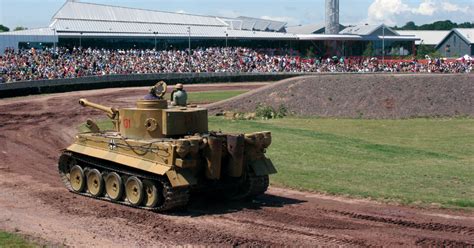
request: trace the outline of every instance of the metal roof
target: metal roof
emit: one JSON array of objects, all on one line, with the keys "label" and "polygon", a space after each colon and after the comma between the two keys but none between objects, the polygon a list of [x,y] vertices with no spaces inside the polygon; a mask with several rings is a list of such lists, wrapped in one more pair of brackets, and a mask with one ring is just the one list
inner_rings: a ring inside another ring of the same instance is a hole
[{"label": "metal roof", "polygon": [[161,23],[172,24],[193,25],[216,26],[226,26],[226,24],[215,17],[185,14],[139,9],[114,6],[79,2],[67,1],[59,11],[54,15],[53,19],[89,20],[126,22],[145,23]]},{"label": "metal roof", "polygon": [[36,29],[29,29],[25,30],[17,31],[4,32],[0,33],[0,36],[52,36],[54,35],[54,31],[50,28],[38,28]]},{"label": "metal roof", "polygon": [[286,30],[288,33],[301,34],[313,34],[320,31],[325,28],[325,24],[321,23],[322,24],[315,24],[303,25],[287,27]]},{"label": "metal roof", "polygon": [[196,33],[206,35],[210,33],[223,33],[228,27],[189,25],[191,26],[176,24],[148,23],[120,22],[104,21],[80,20],[63,20],[59,19],[50,27],[55,29],[59,32],[72,32],[95,33],[144,33],[177,34],[188,34],[188,26],[190,29],[191,33]]},{"label": "metal roof", "polygon": [[367,36],[372,34],[383,27],[396,35],[398,34],[397,32],[393,30],[389,27],[383,24],[377,25],[372,25],[364,24],[366,25],[361,25],[351,26],[346,28],[341,31],[340,30],[340,34],[347,34],[362,35]]},{"label": "metal roof", "polygon": [[456,28],[449,31],[449,32],[436,46],[436,48],[438,48],[443,44],[445,40],[449,38],[452,33],[456,33],[460,38],[464,40],[468,43],[470,44],[474,44],[474,28]]},{"label": "metal roof", "polygon": [[247,30],[268,31],[278,32],[284,28],[286,24],[285,22],[282,22],[264,19],[248,17],[241,16],[234,19],[240,20],[243,22],[242,27],[242,29]]},{"label": "metal roof", "polygon": [[414,43],[417,45],[423,44],[426,45],[432,45],[434,46],[438,44],[448,35],[450,31],[446,31],[418,30],[397,30],[397,32],[401,35],[406,35],[404,36],[410,35],[420,39]]},{"label": "metal roof", "polygon": [[465,38],[465,40],[469,42],[470,44],[474,44],[474,28],[457,28],[453,30]]},{"label": "metal roof", "polygon": [[362,36],[358,35],[352,35],[332,34],[296,34],[299,40],[362,40],[364,39]]}]

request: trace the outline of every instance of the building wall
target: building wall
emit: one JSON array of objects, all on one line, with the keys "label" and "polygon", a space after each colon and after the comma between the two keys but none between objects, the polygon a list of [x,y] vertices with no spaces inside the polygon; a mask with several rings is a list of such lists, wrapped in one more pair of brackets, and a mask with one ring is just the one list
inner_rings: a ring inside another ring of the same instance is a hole
[{"label": "building wall", "polygon": [[394,36],[398,35],[386,28],[380,28],[378,29],[374,32],[369,35],[376,36],[380,36],[384,35],[387,36]]},{"label": "building wall", "polygon": [[[460,57],[466,55],[464,54],[473,55],[473,51],[471,45],[472,44],[469,44],[456,33],[452,32],[444,41],[438,48],[438,50],[443,56],[448,57]],[[448,50],[447,46],[449,46]]]},{"label": "building wall", "polygon": [[5,49],[10,48],[17,50],[20,48],[19,46],[21,43],[30,45],[31,47],[35,47],[44,45],[48,44],[50,45],[58,41],[57,37],[55,36],[30,35],[10,35],[2,34],[4,35],[0,35],[0,55],[4,55]]}]

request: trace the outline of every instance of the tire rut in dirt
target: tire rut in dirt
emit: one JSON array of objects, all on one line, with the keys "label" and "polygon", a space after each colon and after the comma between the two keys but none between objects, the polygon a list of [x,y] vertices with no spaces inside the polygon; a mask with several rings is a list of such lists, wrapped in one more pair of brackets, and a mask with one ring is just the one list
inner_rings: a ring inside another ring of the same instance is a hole
[{"label": "tire rut in dirt", "polygon": [[308,231],[300,230],[286,226],[281,225],[281,223],[269,224],[251,220],[249,219],[233,218],[224,216],[218,217],[226,220],[234,221],[238,223],[248,224],[252,226],[256,229],[263,229],[266,231],[273,233],[282,233],[302,235],[306,236],[312,239],[317,245],[322,243],[331,245],[344,246],[363,246],[365,247],[369,245],[362,240],[345,238],[341,238],[329,235],[318,233]]},{"label": "tire rut in dirt", "polygon": [[358,214],[360,213],[342,211],[332,210],[326,210],[326,212],[345,216],[356,219],[382,223],[391,224],[400,226],[412,228],[432,231],[447,232],[456,233],[466,235],[474,235],[474,227],[459,226],[437,223],[433,222],[427,223],[419,223],[411,221],[386,217],[381,217],[372,215]]},{"label": "tire rut in dirt", "polygon": [[474,242],[466,242],[453,240],[443,239],[421,238],[423,239],[418,239],[415,244],[415,245],[423,247],[474,247]]}]

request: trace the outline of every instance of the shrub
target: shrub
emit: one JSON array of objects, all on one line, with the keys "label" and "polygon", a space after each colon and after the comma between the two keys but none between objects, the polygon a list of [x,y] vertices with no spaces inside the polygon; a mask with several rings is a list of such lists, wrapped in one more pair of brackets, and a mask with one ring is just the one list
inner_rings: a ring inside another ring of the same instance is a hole
[{"label": "shrub", "polygon": [[271,119],[282,118],[286,116],[287,116],[288,112],[287,108],[283,105],[280,105],[276,111],[273,107],[261,104],[258,104],[255,111],[257,117],[259,117],[266,120],[267,119]]}]

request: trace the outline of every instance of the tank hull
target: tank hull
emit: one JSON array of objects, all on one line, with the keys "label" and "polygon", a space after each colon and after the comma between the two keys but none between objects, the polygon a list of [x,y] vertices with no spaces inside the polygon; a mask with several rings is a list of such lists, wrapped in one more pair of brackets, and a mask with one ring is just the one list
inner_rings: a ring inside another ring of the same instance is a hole
[{"label": "tank hull", "polygon": [[221,192],[226,198],[237,199],[253,197],[262,194],[267,190],[269,182],[268,175],[276,172],[272,162],[263,155],[268,144],[269,132],[240,135],[217,133],[189,136],[176,139],[169,138],[142,140],[124,138],[117,132],[79,133],[74,143],[65,149],[62,154],[58,165],[59,173],[66,187],[72,192],[82,195],[134,207],[156,211],[165,211],[182,208],[188,204],[190,194],[196,192]]}]

